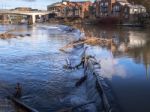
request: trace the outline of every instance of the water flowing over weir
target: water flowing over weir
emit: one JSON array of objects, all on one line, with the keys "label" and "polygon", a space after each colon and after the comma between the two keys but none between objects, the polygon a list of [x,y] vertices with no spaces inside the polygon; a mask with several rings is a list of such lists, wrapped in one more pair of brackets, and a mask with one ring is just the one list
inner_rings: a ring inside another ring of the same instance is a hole
[{"label": "water flowing over weir", "polygon": [[[74,45],[73,51],[76,51],[74,52],[70,52],[71,56],[71,57],[75,54],[73,53],[81,54],[79,55],[81,59],[78,60],[82,60],[82,56],[89,57],[88,59],[84,59],[86,60],[86,64],[85,64],[81,75],[79,81],[76,82],[76,86],[78,84],[80,85],[75,87],[79,90],[79,93],[75,94],[76,95],[71,98],[70,99],[70,104],[72,105],[72,109],[70,109],[74,112],[119,112],[119,110],[116,103],[113,95],[111,89],[104,79],[101,74],[101,67],[100,63],[96,60],[96,58],[92,56],[88,56],[88,54],[86,54],[86,50],[89,48],[85,45],[87,47],[84,47],[84,44],[80,44],[78,45]],[[70,57],[70,62],[71,66],[74,66],[78,64],[78,63],[75,64]],[[79,69],[75,69],[75,70],[78,74]],[[84,36],[80,38],[81,41]],[[77,48],[79,47],[77,46],[83,46],[81,47]]]}]

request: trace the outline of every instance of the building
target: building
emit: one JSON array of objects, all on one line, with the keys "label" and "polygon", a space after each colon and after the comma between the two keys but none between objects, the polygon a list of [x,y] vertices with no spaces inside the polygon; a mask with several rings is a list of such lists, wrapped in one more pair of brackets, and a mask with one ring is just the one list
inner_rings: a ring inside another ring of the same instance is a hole
[{"label": "building", "polygon": [[67,0],[63,0],[62,2],[58,2],[51,5],[47,6],[47,10],[52,12],[56,14],[56,17],[67,18],[71,18],[69,17],[73,18],[74,17],[85,18],[89,16],[89,6],[93,4],[89,1],[73,2],[71,2]]},{"label": "building", "polygon": [[63,2],[58,2],[47,6],[47,10],[53,12],[54,13],[56,17],[64,17],[65,15],[65,3]]},{"label": "building", "polygon": [[142,21],[143,23],[142,17],[144,17],[146,12],[146,8],[145,7],[141,5],[137,5],[129,3],[127,0],[96,0],[94,4],[95,10],[96,10],[95,12],[95,16],[102,19],[100,20],[103,21],[107,21],[105,22],[111,21],[115,21],[120,23],[125,22],[132,22],[132,23],[136,21],[139,21],[139,17],[141,22]]},{"label": "building", "polygon": [[111,23],[109,24],[121,23],[119,24],[126,22],[124,23],[130,22],[128,23],[132,22],[132,23],[139,20],[139,14],[140,16],[140,20],[143,22],[141,14],[146,13],[146,9],[145,7],[141,5],[137,5],[129,3],[127,0],[95,0],[95,2],[93,3],[89,1],[85,1],[75,2],[67,0],[62,0],[62,2],[58,2],[48,6],[47,9],[49,11],[53,12],[57,18],[85,18],[94,19],[102,23]]},{"label": "building", "polygon": [[130,4],[125,0],[118,0],[120,1],[115,1],[117,2],[113,3],[112,8],[112,16],[120,18],[122,18],[123,14],[124,6]]},{"label": "building", "polygon": [[128,21],[132,22],[137,20],[140,14],[142,14],[146,13],[146,8],[144,6],[140,5],[138,5],[126,4],[123,9],[123,17],[124,21]]},{"label": "building", "polygon": [[112,6],[114,2],[115,4],[116,0],[97,0],[95,1],[96,3],[96,16],[99,17],[106,17],[111,15],[112,11]]},{"label": "building", "polygon": [[80,9],[81,11],[80,16],[81,18],[85,18],[89,17],[90,13],[89,11],[89,7],[92,6],[92,2],[88,1],[84,1],[80,2],[77,2],[77,3],[81,8]]},{"label": "building", "polygon": [[74,17],[74,18],[78,17],[82,17],[82,6],[77,3],[69,2],[68,2],[65,8],[66,13],[66,17],[70,18]]}]

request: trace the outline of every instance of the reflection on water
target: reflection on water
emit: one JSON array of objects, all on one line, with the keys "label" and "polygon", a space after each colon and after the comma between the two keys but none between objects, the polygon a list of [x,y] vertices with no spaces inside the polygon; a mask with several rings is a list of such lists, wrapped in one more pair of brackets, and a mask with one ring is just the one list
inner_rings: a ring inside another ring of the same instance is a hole
[{"label": "reflection on water", "polygon": [[[110,44],[106,45],[99,45],[96,47],[91,47],[91,48],[94,54],[95,53],[100,53],[99,51],[103,52],[104,56],[108,57],[108,54],[110,54],[110,58],[124,57],[128,58],[127,57],[132,59],[137,63],[145,64],[145,66],[149,66],[150,62],[150,49],[149,51],[150,45],[150,40],[149,38],[150,34],[148,31],[148,29],[141,29],[139,28],[137,29],[123,28],[122,29],[113,27],[107,27],[85,26],[75,26],[80,29],[81,29],[81,31],[85,33],[86,37],[91,38],[89,37],[105,38],[112,39],[112,41]],[[93,51],[94,49],[96,52]]]},{"label": "reflection on water", "polygon": [[[0,96],[4,96],[8,93],[12,93],[14,91],[14,87],[17,82],[21,82],[24,92],[23,101],[42,112],[48,112],[60,109],[64,106],[71,106],[70,99],[74,96],[71,101],[76,100],[76,102],[81,102],[77,100],[85,97],[85,88],[77,89],[74,86],[75,82],[82,76],[83,70],[75,71],[68,71],[63,69],[63,65],[67,62],[65,62],[66,58],[71,58],[75,65],[79,62],[80,54],[82,54],[81,50],[76,50],[69,54],[65,53],[59,51],[59,48],[74,40],[79,38],[80,33],[78,30],[74,32],[70,33],[63,30],[67,28],[66,26],[58,25],[39,25],[35,26],[0,26],[0,32],[6,31],[6,29],[16,28],[18,31],[12,33],[21,34],[31,34],[31,36],[19,37],[10,39],[0,40]],[[117,101],[121,108],[123,112],[143,112],[149,112],[150,108],[148,104],[150,104],[150,100],[146,100],[150,97],[150,92],[149,88],[150,82],[149,78],[150,72],[150,38],[150,33],[148,29],[144,29],[136,28],[138,29],[124,28],[87,26],[75,26],[83,32],[84,32],[86,37],[96,37],[101,38],[112,39],[111,43],[106,45],[100,45],[92,46],[88,45],[88,53],[95,56],[101,64],[101,73],[108,81],[112,87]]]},{"label": "reflection on water", "polygon": [[112,43],[107,45],[87,46],[89,46],[88,51],[89,54],[94,55],[98,59],[101,64],[101,74],[108,79],[108,83],[110,83],[114,92],[115,96],[116,94],[116,99],[122,110],[120,111],[125,112],[148,112],[150,111],[150,107],[149,106],[150,102],[148,99],[150,96],[150,89],[149,91],[150,83],[150,50],[150,34],[149,29],[133,28],[135,29],[129,28],[122,28],[108,27],[100,26],[102,27],[90,26],[75,26],[80,29],[81,29],[82,32],[85,32],[85,34],[88,38],[92,37],[103,38],[107,38],[112,39]]}]

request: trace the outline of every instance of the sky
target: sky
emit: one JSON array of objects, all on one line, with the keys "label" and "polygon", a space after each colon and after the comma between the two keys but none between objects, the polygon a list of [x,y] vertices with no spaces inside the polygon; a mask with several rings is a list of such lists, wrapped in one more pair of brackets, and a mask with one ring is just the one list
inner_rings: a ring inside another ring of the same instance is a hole
[{"label": "sky", "polygon": [[[47,5],[57,2],[63,1],[61,0],[0,0],[0,9],[11,9],[17,7],[29,7],[36,8],[40,9],[45,10],[47,9]],[[72,0],[75,1],[80,1],[78,0]],[[87,1],[85,0],[79,0],[82,1]]]}]

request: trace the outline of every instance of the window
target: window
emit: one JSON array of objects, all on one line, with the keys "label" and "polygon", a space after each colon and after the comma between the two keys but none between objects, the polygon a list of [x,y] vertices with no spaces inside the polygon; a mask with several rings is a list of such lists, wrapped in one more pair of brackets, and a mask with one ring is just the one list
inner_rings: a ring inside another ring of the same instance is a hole
[{"label": "window", "polygon": [[126,20],[128,18],[130,17],[127,15],[125,15]]},{"label": "window", "polygon": [[142,12],[146,12],[146,11],[143,7]]},{"label": "window", "polygon": [[108,2],[105,2],[105,6],[108,6]]},{"label": "window", "polygon": [[116,6],[115,9],[115,11],[119,12],[120,10],[120,6]]},{"label": "window", "polygon": [[124,12],[127,13],[128,11],[127,7],[126,9],[125,7]]},{"label": "window", "polygon": [[104,6],[104,3],[101,3],[100,6]]},{"label": "window", "polygon": [[138,12],[138,9],[136,8],[132,10],[134,11],[132,12]]}]

